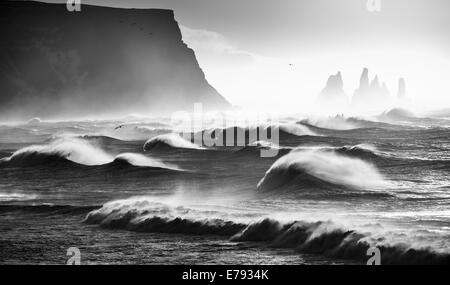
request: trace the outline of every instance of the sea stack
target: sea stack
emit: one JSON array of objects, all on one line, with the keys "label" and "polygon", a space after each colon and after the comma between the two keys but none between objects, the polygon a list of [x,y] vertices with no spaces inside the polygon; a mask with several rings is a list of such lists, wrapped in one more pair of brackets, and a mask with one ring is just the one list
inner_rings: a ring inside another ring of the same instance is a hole
[{"label": "sea stack", "polygon": [[337,74],[329,76],[326,85],[318,95],[316,103],[321,110],[332,111],[328,109],[331,109],[337,112],[341,112],[348,107],[349,100],[343,89],[343,81],[341,72],[339,71]]},{"label": "sea stack", "polygon": [[371,82],[369,76],[369,72],[368,68],[364,68],[361,75],[360,82],[360,86],[356,89],[352,98],[352,107],[353,111],[360,112],[373,112],[382,111],[387,109],[391,103],[391,98],[390,93],[385,83],[380,84],[380,80],[377,74]]}]

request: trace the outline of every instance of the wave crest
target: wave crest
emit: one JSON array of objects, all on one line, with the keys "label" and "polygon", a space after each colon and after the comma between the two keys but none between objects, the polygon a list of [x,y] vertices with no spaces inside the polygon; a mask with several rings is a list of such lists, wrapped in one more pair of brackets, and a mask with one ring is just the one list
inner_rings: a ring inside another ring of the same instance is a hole
[{"label": "wave crest", "polygon": [[23,148],[15,152],[5,161],[12,165],[23,166],[29,166],[42,164],[50,162],[61,162],[67,160],[84,165],[98,165],[105,164],[112,161],[111,156],[106,153],[102,150],[81,139],[70,137],[65,137],[53,141],[46,145],[35,145]]},{"label": "wave crest", "polygon": [[36,145],[23,148],[15,152],[11,156],[0,160],[0,165],[5,165],[15,167],[28,167],[40,165],[73,165],[96,166],[116,164],[120,163],[140,167],[146,167],[161,168],[173,170],[180,170],[175,166],[167,164],[161,161],[141,154],[133,153],[123,153],[116,156],[111,155],[105,152],[101,149],[93,145],[88,141],[80,138],[72,137],[64,137],[51,142],[45,145]]},{"label": "wave crest", "polygon": [[386,182],[373,165],[357,158],[353,158],[324,150],[325,149],[313,149],[309,150],[301,150],[293,151],[278,159],[269,169],[260,181],[257,186],[259,190],[271,190],[283,187],[291,184],[296,181],[302,183],[309,183],[321,187],[326,185],[331,186],[342,186],[362,189],[369,188],[377,188],[386,186]]},{"label": "wave crest", "polygon": [[183,206],[175,205],[165,202],[156,201],[150,198],[132,199],[120,200],[107,203],[101,208],[91,212],[85,217],[85,222],[91,224],[99,224],[103,227],[112,228],[123,228],[134,231],[172,233],[195,234],[200,235],[204,234],[225,235],[230,236],[234,234],[245,227],[245,224],[233,222],[227,219],[228,215],[216,211],[208,210],[199,210]]},{"label": "wave crest", "polygon": [[114,160],[114,162],[120,162],[129,164],[134,166],[143,167],[163,168],[165,169],[180,170],[177,166],[171,165],[163,162],[157,159],[145,156],[145,155],[133,153],[124,153],[117,155]]},{"label": "wave crest", "polygon": [[278,127],[280,131],[283,131],[289,134],[291,134],[297,136],[320,136],[314,132],[309,128],[306,126],[299,124],[280,124]]},{"label": "wave crest", "polygon": [[195,149],[199,150],[204,148],[189,141],[183,138],[174,132],[169,134],[165,134],[154,137],[148,140],[144,145],[144,151],[149,151],[153,149],[162,148],[174,148],[191,149]]},{"label": "wave crest", "polygon": [[243,218],[237,213],[233,214],[205,209],[199,209],[158,201],[146,197],[115,201],[107,203],[101,208],[91,212],[85,217],[84,223],[101,225],[101,227],[123,229],[140,232],[185,234],[194,235],[217,235],[229,237],[231,241],[244,242],[261,242],[270,247],[279,248],[291,248],[303,253],[319,254],[329,257],[357,260],[363,262],[367,260],[367,249],[374,246],[378,247],[381,252],[382,264],[450,264],[450,255],[447,248],[443,251],[422,246],[418,243],[395,240],[388,236],[383,236],[374,233],[348,229],[331,221],[317,221],[313,222],[297,220],[289,221],[282,221],[268,217]]}]

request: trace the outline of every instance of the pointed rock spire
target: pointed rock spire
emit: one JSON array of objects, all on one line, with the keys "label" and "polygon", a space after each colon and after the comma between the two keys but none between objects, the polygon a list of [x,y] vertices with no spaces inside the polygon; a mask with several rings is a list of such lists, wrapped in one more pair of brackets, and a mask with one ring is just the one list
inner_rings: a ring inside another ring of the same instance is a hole
[{"label": "pointed rock spire", "polygon": [[373,90],[379,90],[381,88],[380,85],[378,75],[376,75],[374,79],[371,81],[370,88]]},{"label": "pointed rock spire", "polygon": [[360,88],[364,88],[369,87],[369,73],[368,68],[364,68],[360,78]]},{"label": "pointed rock spire", "polygon": [[390,103],[390,93],[385,82],[381,82],[377,74],[370,82],[369,78],[368,69],[364,67],[360,80],[360,84],[359,88],[355,90],[354,95],[352,99],[352,106],[358,110],[368,110],[368,111],[385,109]]},{"label": "pointed rock spire", "polygon": [[339,71],[334,75],[330,75],[327,81],[326,85],[318,95],[316,103],[323,109],[330,109],[338,111],[342,111],[343,109],[347,108],[348,104],[348,98],[343,89],[343,81],[341,72]]},{"label": "pointed rock spire", "polygon": [[340,71],[335,75],[333,75],[329,76],[325,89],[332,89],[336,91],[343,92],[343,82],[341,73]]}]

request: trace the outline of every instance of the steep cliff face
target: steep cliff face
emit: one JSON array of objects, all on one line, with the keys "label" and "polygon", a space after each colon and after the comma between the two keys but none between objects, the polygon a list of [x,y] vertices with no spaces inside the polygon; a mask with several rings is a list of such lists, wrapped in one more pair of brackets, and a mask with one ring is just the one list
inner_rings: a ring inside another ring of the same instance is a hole
[{"label": "steep cliff face", "polygon": [[83,5],[81,12],[67,12],[65,4],[48,4],[33,2],[1,2],[0,7],[0,36],[2,40],[0,44],[0,118],[61,117],[72,117],[107,114],[118,115],[131,113],[158,114],[181,110],[192,110],[194,102],[204,103],[204,108],[220,110],[227,109],[230,105],[206,80],[203,72],[198,65],[194,52],[183,43],[181,33],[172,11],[155,9],[120,9]]}]

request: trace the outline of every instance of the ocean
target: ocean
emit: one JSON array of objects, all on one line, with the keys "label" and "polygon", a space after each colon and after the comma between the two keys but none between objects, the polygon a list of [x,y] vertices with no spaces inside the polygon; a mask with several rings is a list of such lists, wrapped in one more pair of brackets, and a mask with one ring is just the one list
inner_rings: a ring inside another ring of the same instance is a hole
[{"label": "ocean", "polygon": [[[428,119],[412,118],[390,122],[337,116],[320,120],[301,117],[287,117],[279,127],[279,140],[277,144],[247,140],[245,146],[202,146],[179,136],[165,118],[47,122],[36,119],[26,123],[0,124],[0,264],[66,264],[70,257],[69,248],[79,249],[80,264],[366,264],[370,257],[369,249],[378,248],[382,264],[450,264],[450,121],[445,119]],[[269,148],[276,149],[277,155],[273,157],[261,157],[261,151]]]}]

